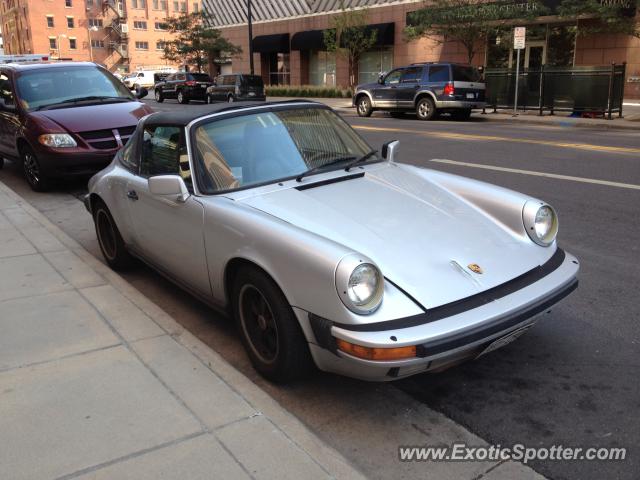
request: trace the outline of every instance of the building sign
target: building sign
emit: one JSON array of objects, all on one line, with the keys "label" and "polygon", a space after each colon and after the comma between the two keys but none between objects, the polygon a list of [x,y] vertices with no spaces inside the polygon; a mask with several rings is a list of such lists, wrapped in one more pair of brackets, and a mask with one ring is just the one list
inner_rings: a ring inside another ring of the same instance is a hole
[{"label": "building sign", "polygon": [[514,29],[514,49],[519,50],[521,50],[525,48],[526,33],[526,28],[524,27],[517,27],[515,28]]}]

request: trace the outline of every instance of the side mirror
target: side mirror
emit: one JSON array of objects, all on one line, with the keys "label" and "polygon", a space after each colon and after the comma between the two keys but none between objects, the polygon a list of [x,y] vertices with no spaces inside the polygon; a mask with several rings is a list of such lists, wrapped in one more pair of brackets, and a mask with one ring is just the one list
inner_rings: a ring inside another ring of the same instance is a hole
[{"label": "side mirror", "polygon": [[0,98],[0,111],[10,112],[14,112],[17,110],[16,109],[15,105],[7,105],[4,98]]},{"label": "side mirror", "polygon": [[384,84],[385,75],[386,74],[382,73],[380,75],[379,73],[378,82],[380,84]]},{"label": "side mirror", "polygon": [[147,96],[148,94],[149,93],[147,88],[143,87],[142,87],[136,92],[135,96],[137,99],[141,99]]},{"label": "side mirror", "polygon": [[397,154],[400,142],[397,140],[386,142],[382,147],[382,157],[390,162],[394,162]]},{"label": "side mirror", "polygon": [[177,175],[160,175],[151,177],[148,180],[149,191],[153,196],[169,197],[170,199],[183,204],[188,198],[190,194],[182,178]]}]

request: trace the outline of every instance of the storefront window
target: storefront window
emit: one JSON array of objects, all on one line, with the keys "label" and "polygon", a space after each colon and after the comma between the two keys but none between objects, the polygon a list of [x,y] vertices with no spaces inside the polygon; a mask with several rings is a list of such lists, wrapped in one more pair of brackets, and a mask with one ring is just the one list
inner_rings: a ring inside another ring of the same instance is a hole
[{"label": "storefront window", "polygon": [[384,48],[368,51],[361,55],[358,66],[358,83],[365,83],[376,82],[381,73],[390,71],[393,67],[393,47],[386,47]]},{"label": "storefront window", "polygon": [[311,51],[309,59],[309,80],[311,85],[332,86],[332,87],[336,85],[336,58],[335,53],[323,51]]},{"label": "storefront window", "polygon": [[289,53],[272,53],[270,56],[270,60],[269,64],[270,68],[269,73],[270,85],[290,85],[290,70]]}]

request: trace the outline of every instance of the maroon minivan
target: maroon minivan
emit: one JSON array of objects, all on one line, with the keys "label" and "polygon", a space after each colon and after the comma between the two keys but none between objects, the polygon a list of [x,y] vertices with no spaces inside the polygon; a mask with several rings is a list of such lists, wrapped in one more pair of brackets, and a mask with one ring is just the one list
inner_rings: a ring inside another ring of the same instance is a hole
[{"label": "maroon minivan", "polygon": [[10,64],[0,66],[0,157],[21,161],[26,179],[33,190],[40,191],[46,190],[52,178],[66,178],[74,176],[88,176],[107,166],[117,152],[134,132],[139,119],[152,112],[151,108],[138,100],[148,93],[144,88],[135,96],[107,70],[93,63],[77,62]]}]

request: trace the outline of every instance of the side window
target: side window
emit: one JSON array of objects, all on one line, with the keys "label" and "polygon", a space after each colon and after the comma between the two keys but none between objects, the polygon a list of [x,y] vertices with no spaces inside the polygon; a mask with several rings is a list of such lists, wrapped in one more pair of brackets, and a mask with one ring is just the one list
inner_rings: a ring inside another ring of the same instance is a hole
[{"label": "side window", "polygon": [[235,76],[229,75],[227,76],[225,76],[224,83],[224,85],[235,85]]},{"label": "side window", "polygon": [[422,73],[422,67],[411,67],[406,69],[405,69],[401,77],[400,82],[403,83],[414,83],[421,79]]},{"label": "side window", "polygon": [[14,96],[12,87],[11,82],[9,78],[5,72],[0,72],[0,96],[4,101],[6,105],[14,105]]},{"label": "side window", "polygon": [[429,82],[449,82],[449,65],[436,65],[434,66],[430,66],[429,71]]},{"label": "side window", "polygon": [[186,75],[184,74],[177,74],[176,78],[178,81],[182,81],[186,80]]},{"label": "side window", "polygon": [[386,85],[394,84],[398,84],[402,75],[403,71],[403,69],[399,69],[393,71],[387,75],[384,81]]},{"label": "side window", "polygon": [[183,127],[162,125],[158,126],[149,125],[144,127],[140,174],[146,177],[157,175],[180,175],[189,189],[192,189],[192,181],[184,135]]},{"label": "side window", "polygon": [[132,172],[137,174],[138,170],[138,159],[135,155],[136,134],[135,133],[119,153],[119,158],[120,162],[124,167]]}]

